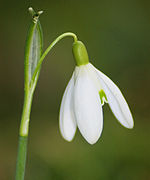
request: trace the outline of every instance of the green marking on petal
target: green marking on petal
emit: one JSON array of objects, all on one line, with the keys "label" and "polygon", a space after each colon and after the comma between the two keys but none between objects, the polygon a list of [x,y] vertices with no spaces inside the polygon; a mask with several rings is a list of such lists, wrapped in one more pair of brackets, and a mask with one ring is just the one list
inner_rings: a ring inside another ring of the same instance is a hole
[{"label": "green marking on petal", "polygon": [[107,104],[108,102],[105,92],[102,90],[99,91],[100,99],[103,106],[105,101]]}]

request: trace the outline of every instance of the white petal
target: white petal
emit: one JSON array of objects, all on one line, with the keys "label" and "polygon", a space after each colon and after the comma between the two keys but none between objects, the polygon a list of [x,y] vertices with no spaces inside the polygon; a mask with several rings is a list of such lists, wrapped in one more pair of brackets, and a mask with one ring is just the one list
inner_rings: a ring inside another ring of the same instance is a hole
[{"label": "white petal", "polygon": [[59,118],[59,124],[61,133],[64,139],[68,140],[66,141],[71,141],[73,138],[75,134],[76,130],[76,124],[73,108],[73,104],[72,99],[73,101],[72,97],[74,89],[74,75],[73,73],[72,77],[67,86],[64,93],[61,104]]},{"label": "white petal", "polygon": [[134,124],[134,122],[129,108],[127,103],[120,90],[113,82],[113,81],[104,74],[98,70],[92,65],[92,66],[96,71],[99,76],[99,79],[102,86],[106,95],[109,105],[112,111],[120,123],[127,128],[133,128]]},{"label": "white petal", "polygon": [[80,69],[78,73],[78,76],[76,80],[74,94],[74,110],[78,127],[80,131],[83,136],[90,144],[94,144],[99,138],[101,134],[103,126],[103,121],[102,106],[100,100],[99,94],[95,86],[95,85],[90,76],[90,73],[88,72],[88,68],[86,68],[86,64],[85,66],[79,67]]}]

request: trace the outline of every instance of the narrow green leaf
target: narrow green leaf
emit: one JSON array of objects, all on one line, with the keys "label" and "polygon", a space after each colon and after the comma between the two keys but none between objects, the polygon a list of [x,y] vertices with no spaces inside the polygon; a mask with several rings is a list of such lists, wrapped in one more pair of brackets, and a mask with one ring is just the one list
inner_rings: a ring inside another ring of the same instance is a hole
[{"label": "narrow green leaf", "polygon": [[[26,43],[25,58],[25,88],[29,88],[29,85],[30,87],[32,77],[38,62],[40,59],[42,53],[43,43],[43,38],[42,31],[38,16],[40,15],[36,14],[33,16],[33,20],[30,26],[28,34]],[[40,70],[40,68],[36,78],[37,80]]]}]

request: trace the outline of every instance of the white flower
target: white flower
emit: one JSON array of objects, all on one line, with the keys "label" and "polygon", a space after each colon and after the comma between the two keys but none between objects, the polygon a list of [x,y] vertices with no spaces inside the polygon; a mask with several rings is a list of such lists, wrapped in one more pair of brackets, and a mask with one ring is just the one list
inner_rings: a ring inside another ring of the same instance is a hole
[{"label": "white flower", "polygon": [[59,121],[60,129],[62,135],[67,141],[71,141],[75,134],[77,127],[78,127],[82,135],[87,141],[88,143],[92,144],[96,143],[101,135],[103,127],[103,117],[102,106],[104,105],[104,101],[108,103],[113,113],[118,120],[124,127],[129,128],[133,128],[134,124],[132,116],[128,106],[121,92],[117,86],[105,75],[93,66],[89,61],[88,54],[86,49],[84,45],[81,41],[76,41],[73,45],[73,54],[77,65],[70,81],[64,93],[61,104],[60,111]]},{"label": "white flower", "polygon": [[105,75],[97,69],[90,63],[86,64],[87,65],[76,66],[75,70],[67,87],[64,93],[60,109],[60,115],[59,119],[60,125],[60,130],[62,135],[67,141],[71,141],[75,134],[77,126],[78,127],[82,135],[87,141],[88,143],[92,144],[96,143],[101,135],[103,127],[103,119],[102,106],[104,103],[104,101],[108,103],[112,111],[117,119],[124,127],[129,128],[133,128],[133,124],[134,125],[132,116],[128,106],[121,92],[117,86]]}]

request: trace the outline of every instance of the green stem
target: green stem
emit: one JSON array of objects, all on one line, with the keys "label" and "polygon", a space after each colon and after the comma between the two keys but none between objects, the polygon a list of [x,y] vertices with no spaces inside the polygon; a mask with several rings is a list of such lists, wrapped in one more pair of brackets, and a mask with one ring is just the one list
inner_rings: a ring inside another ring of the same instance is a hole
[{"label": "green stem", "polygon": [[25,168],[26,161],[27,145],[27,141],[28,137],[27,136],[25,137],[20,136],[19,139],[18,154],[17,160],[16,171],[16,178],[14,179],[19,180],[24,180]]},{"label": "green stem", "polygon": [[[33,74],[32,79],[30,85],[26,82],[25,83],[25,94],[23,110],[22,115],[20,127],[19,136],[19,142],[17,159],[16,170],[16,179],[14,180],[24,180],[25,169],[26,161],[27,143],[29,127],[30,116],[32,101],[34,92],[37,82],[39,75],[39,70],[44,59],[49,52],[55,45],[56,43],[62,39],[67,36],[71,36],[74,38],[74,42],[78,41],[77,40],[76,34],[68,32],[61,35],[52,42],[43,54],[38,62],[38,63]],[[27,76],[27,75],[28,74],[24,75]],[[28,79],[27,77],[26,79]]]},{"label": "green stem", "polygon": [[32,82],[34,82],[35,78],[42,63],[44,59],[49,52],[56,44],[58,42],[65,37],[69,36],[73,37],[75,43],[77,41],[77,37],[74,33],[68,32],[66,33],[65,33],[57,37],[48,47],[42,55],[37,65],[33,75],[32,78]]},{"label": "green stem", "polygon": [[16,180],[24,180],[25,168],[26,162],[27,146],[28,134],[29,128],[29,124],[31,108],[32,101],[34,89],[35,89],[35,84],[32,89],[25,91],[25,94],[24,103],[22,117],[20,126],[19,137],[19,142],[17,158],[16,171]]},{"label": "green stem", "polygon": [[25,93],[24,103],[22,117],[20,127],[20,136],[28,136],[29,122],[30,118],[31,104],[32,104],[33,92],[32,93],[26,92],[28,93]]}]

